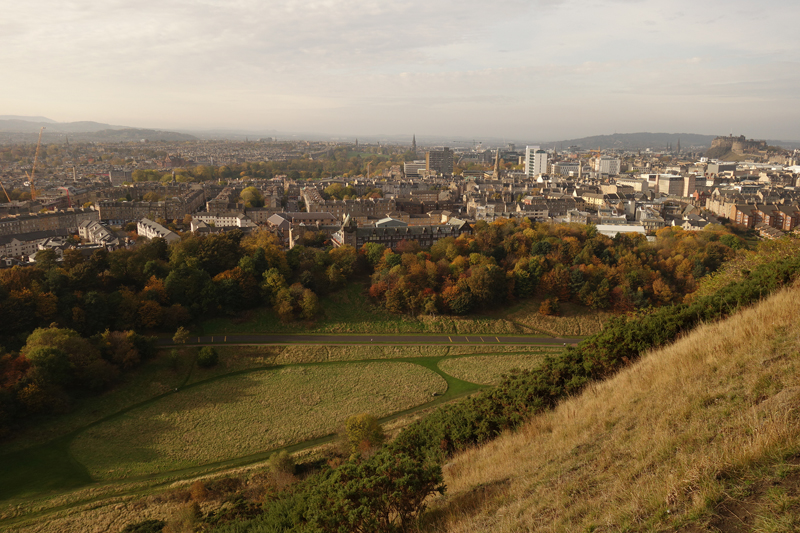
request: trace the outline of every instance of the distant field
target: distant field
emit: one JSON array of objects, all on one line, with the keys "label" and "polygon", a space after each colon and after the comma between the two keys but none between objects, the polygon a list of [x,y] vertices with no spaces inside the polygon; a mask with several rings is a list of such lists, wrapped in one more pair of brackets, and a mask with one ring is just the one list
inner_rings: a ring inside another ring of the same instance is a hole
[{"label": "distant field", "polygon": [[501,380],[503,374],[508,374],[512,369],[530,370],[535,368],[541,360],[542,355],[534,352],[529,354],[499,355],[482,355],[444,359],[439,362],[439,368],[448,374],[462,380],[483,385],[497,385]]},{"label": "distant field", "polygon": [[399,362],[379,362],[287,368],[236,375],[186,389],[87,430],[74,440],[70,450],[76,460],[85,465],[93,477],[100,479],[115,479],[206,464],[247,455],[324,435],[336,430],[346,417],[356,413],[369,412],[380,417],[425,403],[446,390],[446,382],[433,372],[417,365]]}]

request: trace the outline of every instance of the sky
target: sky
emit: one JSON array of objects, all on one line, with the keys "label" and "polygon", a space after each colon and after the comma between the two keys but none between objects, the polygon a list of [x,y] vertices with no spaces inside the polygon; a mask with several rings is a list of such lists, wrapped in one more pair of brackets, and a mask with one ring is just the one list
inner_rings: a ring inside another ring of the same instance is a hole
[{"label": "sky", "polygon": [[486,136],[547,141],[603,134],[645,131],[679,133],[732,134],[762,139],[800,140],[800,3],[795,0],[700,0],[497,0],[490,2],[467,0],[32,0],[5,3],[0,21],[0,115],[42,115],[60,122],[86,120],[136,127],[172,129],[313,132],[344,136],[402,134],[474,137]]}]

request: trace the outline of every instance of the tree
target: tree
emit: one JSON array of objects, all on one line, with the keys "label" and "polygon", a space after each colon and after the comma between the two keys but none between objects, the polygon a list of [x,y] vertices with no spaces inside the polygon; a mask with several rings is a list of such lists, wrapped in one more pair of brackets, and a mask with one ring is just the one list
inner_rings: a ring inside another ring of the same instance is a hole
[{"label": "tree", "polygon": [[320,312],[320,307],[317,295],[309,289],[305,289],[300,303],[303,318],[307,320],[312,320]]},{"label": "tree", "polygon": [[543,301],[540,306],[538,311],[541,315],[548,316],[556,316],[560,313],[558,302],[558,298],[549,298]]},{"label": "tree", "polygon": [[264,204],[263,200],[263,196],[260,190],[255,187],[250,186],[244,189],[240,194],[240,200],[244,203],[246,207],[262,207]]},{"label": "tree", "polygon": [[426,506],[424,502],[432,494],[445,492],[440,466],[434,462],[410,455],[400,450],[383,450],[367,460],[359,461],[352,459],[338,468],[325,474],[314,489],[309,501],[308,519],[320,530],[327,533],[355,532],[364,533],[403,533],[413,531],[417,518]]},{"label": "tree", "polygon": [[198,353],[197,362],[198,366],[205,368],[209,368],[214,366],[218,363],[219,359],[217,351],[213,347],[209,346],[205,346],[200,349]]},{"label": "tree", "polygon": [[288,474],[294,474],[295,468],[295,462],[293,456],[285,450],[280,451],[272,454],[268,461],[269,469],[275,474],[287,473]]},{"label": "tree", "polygon": [[188,341],[189,337],[189,331],[182,326],[178,326],[177,330],[172,339],[174,344],[184,344]]},{"label": "tree", "polygon": [[386,436],[377,418],[368,413],[362,413],[348,418],[345,423],[345,443],[350,454],[378,447],[385,441]]}]

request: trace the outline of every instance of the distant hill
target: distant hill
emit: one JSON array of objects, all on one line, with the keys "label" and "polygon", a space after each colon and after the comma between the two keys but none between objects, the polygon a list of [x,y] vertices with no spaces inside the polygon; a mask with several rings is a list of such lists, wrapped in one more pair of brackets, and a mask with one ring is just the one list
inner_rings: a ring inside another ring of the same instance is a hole
[{"label": "distant hill", "polygon": [[43,117],[27,117],[25,118],[0,118],[0,137],[7,138],[13,137],[24,142],[35,142],[41,127],[45,127],[43,135],[43,142],[60,142],[68,136],[71,141],[80,142],[124,142],[137,141],[144,139],[151,141],[186,141],[199,140],[196,136],[185,133],[148,129],[134,128],[88,121],[62,123],[27,120],[32,118],[50,120]]},{"label": "distant hill", "polygon": [[109,129],[83,134],[70,135],[70,139],[78,141],[113,142],[133,142],[145,139],[149,141],[191,141],[198,140],[198,137],[189,134],[176,132],[145,129],[126,128],[124,129]]},{"label": "distant hill", "polygon": [[29,116],[7,115],[0,115],[0,120],[15,120],[31,122],[48,123],[56,123],[58,122],[45,117],[39,116]]},{"label": "distant hill", "polygon": [[86,133],[104,130],[123,129],[128,129],[124,126],[117,126],[89,121],[69,122],[65,123],[43,122],[35,122],[27,120],[15,119],[0,119],[0,132],[19,133],[38,133],[41,127],[44,126],[48,132],[67,133]]},{"label": "distant hill", "polygon": [[569,146],[577,146],[584,149],[595,149],[606,150],[610,149],[629,150],[665,150],[671,145],[675,149],[679,140],[683,151],[694,148],[705,151],[710,148],[712,141],[718,136],[684,133],[657,133],[641,132],[639,133],[617,133],[609,135],[602,135],[544,143],[543,148],[549,149],[554,148],[558,150],[565,149]]}]

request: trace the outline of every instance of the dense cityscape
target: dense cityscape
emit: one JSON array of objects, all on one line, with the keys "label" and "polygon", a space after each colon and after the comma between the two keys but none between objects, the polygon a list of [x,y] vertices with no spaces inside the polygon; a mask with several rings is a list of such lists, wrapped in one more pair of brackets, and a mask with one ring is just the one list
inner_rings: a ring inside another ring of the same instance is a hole
[{"label": "dense cityscape", "polygon": [[702,229],[706,224],[733,223],[755,231],[762,238],[773,239],[794,230],[800,220],[799,192],[800,153],[733,136],[717,138],[710,148],[671,146],[634,151],[584,149],[574,146],[545,150],[538,146],[464,147],[418,146],[415,138],[406,146],[333,142],[283,142],[270,138],[245,142],[205,141],[114,143],[71,143],[12,144],[1,147],[3,194],[0,198],[0,254],[6,267],[35,261],[38,250],[51,249],[61,256],[66,248],[76,248],[90,255],[95,249],[134,246],[139,238],[163,237],[171,242],[187,232],[201,233],[267,228],[289,249],[299,242],[331,246],[350,244],[358,248],[369,242],[391,245],[403,240],[417,240],[426,248],[442,237],[468,233],[477,222],[504,219],[593,224],[605,235],[630,232],[651,235],[664,226],[680,226],[687,230]]}]

